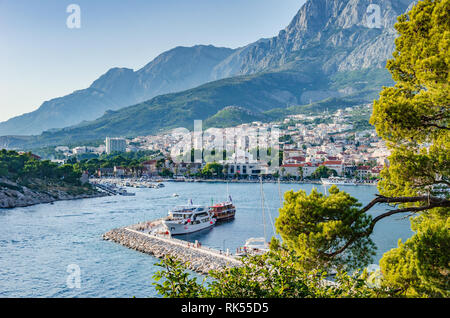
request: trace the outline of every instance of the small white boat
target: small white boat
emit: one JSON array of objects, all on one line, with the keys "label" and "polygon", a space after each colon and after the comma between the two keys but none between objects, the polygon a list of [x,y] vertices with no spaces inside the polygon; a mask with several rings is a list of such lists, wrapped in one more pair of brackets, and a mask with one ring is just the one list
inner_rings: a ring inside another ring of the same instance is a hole
[{"label": "small white boat", "polygon": [[236,254],[237,256],[252,255],[261,255],[269,251],[270,250],[269,245],[269,244],[265,242],[265,238],[261,237],[259,238],[249,238],[246,242],[243,248],[240,248],[238,253]]},{"label": "small white boat", "polygon": [[117,192],[119,195],[126,196],[135,196],[135,193],[131,192],[129,192],[125,189],[121,188],[119,188]]},{"label": "small white boat", "polygon": [[332,177],[334,176],[327,178],[321,178],[321,183],[324,185],[356,185],[356,181],[353,179],[349,179],[341,177]]},{"label": "small white boat", "polygon": [[205,206],[197,205],[188,205],[184,206],[178,206],[173,209],[169,211],[168,216],[162,222],[167,229],[171,235],[180,235],[195,232],[209,228],[214,226],[216,222],[212,215]]},{"label": "small white boat", "polygon": [[176,193],[173,193],[172,196],[174,197],[178,197],[180,196]]}]

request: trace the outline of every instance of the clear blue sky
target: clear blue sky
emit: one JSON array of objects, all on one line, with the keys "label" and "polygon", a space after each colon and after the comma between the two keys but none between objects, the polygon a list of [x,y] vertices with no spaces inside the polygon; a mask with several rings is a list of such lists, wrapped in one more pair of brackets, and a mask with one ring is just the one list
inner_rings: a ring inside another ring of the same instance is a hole
[{"label": "clear blue sky", "polygon": [[[0,121],[37,109],[46,100],[68,94],[76,90],[86,88],[98,77],[112,67],[128,67],[136,70],[146,64],[159,54],[176,46],[190,46],[198,44],[206,44],[234,48],[248,44],[260,38],[274,36],[287,25],[306,0],[101,0],[44,0],[40,1],[28,0],[0,0]],[[68,29],[65,21],[69,15],[66,11],[67,6],[72,3],[81,6],[81,29]]]}]

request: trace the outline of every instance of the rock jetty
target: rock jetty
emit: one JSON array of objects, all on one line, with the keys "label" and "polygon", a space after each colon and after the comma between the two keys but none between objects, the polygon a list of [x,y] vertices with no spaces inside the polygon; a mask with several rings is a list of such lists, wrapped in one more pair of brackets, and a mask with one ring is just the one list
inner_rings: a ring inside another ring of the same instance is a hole
[{"label": "rock jetty", "polygon": [[115,242],[134,250],[151,255],[158,258],[164,258],[166,255],[178,258],[182,262],[191,270],[201,274],[206,274],[212,270],[221,270],[227,267],[241,266],[241,261],[235,258],[231,255],[227,255],[223,254],[218,251],[204,247],[194,246],[195,244],[172,238],[166,237],[162,237],[142,232],[129,228],[120,228],[109,231],[103,235],[103,239]]}]

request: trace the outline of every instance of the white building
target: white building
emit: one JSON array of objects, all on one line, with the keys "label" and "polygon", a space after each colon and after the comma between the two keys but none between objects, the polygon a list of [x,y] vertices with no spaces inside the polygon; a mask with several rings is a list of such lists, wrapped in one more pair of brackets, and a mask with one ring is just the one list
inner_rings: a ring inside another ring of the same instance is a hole
[{"label": "white building", "polygon": [[126,150],[126,140],[123,138],[114,138],[106,137],[106,142],[105,140],[106,146],[106,153],[109,154],[115,152],[125,152]]},{"label": "white building", "polygon": [[79,146],[81,147],[76,147],[72,149],[72,153],[75,154],[82,154],[87,152],[87,148],[84,146]]},{"label": "white building", "polygon": [[236,174],[244,175],[259,176],[263,170],[263,168],[257,163],[227,163],[226,166],[228,168],[227,173],[230,177]]},{"label": "white building", "polygon": [[68,152],[70,150],[69,147],[65,146],[59,146],[55,148],[55,151],[60,152]]}]

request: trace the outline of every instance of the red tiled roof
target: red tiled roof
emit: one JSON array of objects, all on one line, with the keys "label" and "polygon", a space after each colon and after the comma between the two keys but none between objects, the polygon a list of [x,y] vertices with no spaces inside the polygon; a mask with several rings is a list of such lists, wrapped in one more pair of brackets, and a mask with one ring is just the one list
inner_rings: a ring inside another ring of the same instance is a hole
[{"label": "red tiled roof", "polygon": [[342,161],[334,160],[331,160],[323,162],[323,165],[341,165],[342,163]]},{"label": "red tiled roof", "polygon": [[39,160],[42,158],[39,156],[31,153],[31,155],[30,153],[31,157],[33,157],[35,159]]},{"label": "red tiled roof", "polygon": [[306,160],[306,158],[304,157],[299,156],[295,157],[291,157],[290,159],[302,162],[305,162]]},{"label": "red tiled roof", "polygon": [[280,167],[301,167],[304,165],[302,164],[285,164]]},{"label": "red tiled roof", "polygon": [[156,164],[157,162],[157,160],[150,160],[146,161],[141,164],[146,165]]}]

